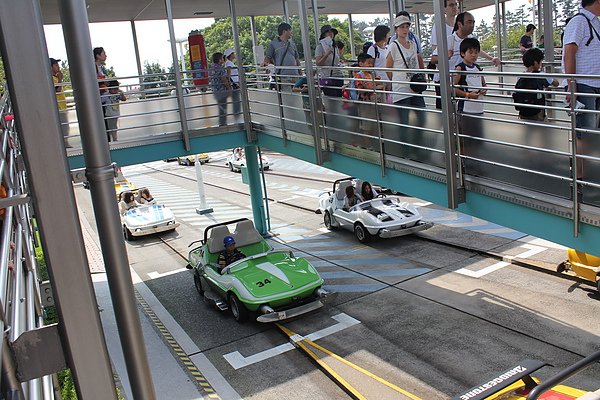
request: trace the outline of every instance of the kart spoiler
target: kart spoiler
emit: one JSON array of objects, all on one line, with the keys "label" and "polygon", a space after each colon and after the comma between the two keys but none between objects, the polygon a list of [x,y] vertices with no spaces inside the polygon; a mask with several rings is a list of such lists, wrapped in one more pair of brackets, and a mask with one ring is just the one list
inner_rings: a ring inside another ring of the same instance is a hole
[{"label": "kart spoiler", "polygon": [[535,381],[531,378],[530,374],[549,364],[544,362],[535,360],[523,360],[518,365],[507,370],[495,376],[481,384],[472,388],[453,398],[452,400],[483,400],[496,393],[521,380],[525,383],[525,386],[531,388],[537,385]]}]

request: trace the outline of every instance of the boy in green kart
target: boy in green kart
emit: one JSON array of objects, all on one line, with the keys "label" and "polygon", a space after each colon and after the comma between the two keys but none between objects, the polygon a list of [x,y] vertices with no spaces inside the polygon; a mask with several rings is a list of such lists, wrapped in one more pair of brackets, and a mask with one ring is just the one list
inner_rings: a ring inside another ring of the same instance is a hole
[{"label": "boy in green kart", "polygon": [[236,247],[234,238],[231,236],[226,236],[223,241],[224,243],[225,249],[220,252],[217,262],[220,268],[221,273],[225,267],[234,262],[242,259],[247,257],[243,252],[239,251]]}]

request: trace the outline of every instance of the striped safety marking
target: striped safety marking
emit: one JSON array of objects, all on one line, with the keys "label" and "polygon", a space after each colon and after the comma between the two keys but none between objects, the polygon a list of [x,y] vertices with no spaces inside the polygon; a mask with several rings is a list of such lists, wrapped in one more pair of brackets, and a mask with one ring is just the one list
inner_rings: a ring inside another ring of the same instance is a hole
[{"label": "striped safety marking", "polygon": [[179,345],[168,330],[163,324],[138,291],[134,289],[136,298],[147,317],[151,320],[180,362],[195,381],[204,396],[210,399],[221,399],[214,389]]}]

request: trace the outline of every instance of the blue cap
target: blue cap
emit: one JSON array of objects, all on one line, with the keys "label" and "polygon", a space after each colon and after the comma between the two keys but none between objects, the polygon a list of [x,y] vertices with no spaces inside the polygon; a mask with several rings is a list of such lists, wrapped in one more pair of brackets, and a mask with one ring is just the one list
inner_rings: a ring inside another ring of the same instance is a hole
[{"label": "blue cap", "polygon": [[228,246],[236,243],[233,237],[231,236],[225,236],[223,242],[225,246]]}]

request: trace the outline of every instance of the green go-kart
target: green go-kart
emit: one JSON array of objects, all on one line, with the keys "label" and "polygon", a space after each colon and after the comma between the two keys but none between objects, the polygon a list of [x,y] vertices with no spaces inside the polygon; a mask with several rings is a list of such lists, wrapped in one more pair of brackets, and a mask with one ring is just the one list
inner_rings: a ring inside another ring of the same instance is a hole
[{"label": "green go-kart", "polygon": [[[260,322],[274,322],[298,316],[321,308],[327,300],[334,299],[333,295],[322,288],[324,281],[313,266],[305,258],[297,257],[290,251],[275,251],[259,233],[255,228],[252,221],[244,218],[208,226],[200,245],[189,252],[187,268],[194,270],[194,281],[196,289],[204,299],[222,311],[230,309],[236,321],[243,322],[253,315],[257,316],[256,320]],[[217,262],[220,252],[224,249],[223,240],[226,236],[233,236],[238,249],[247,257],[230,264],[221,270]],[[236,224],[232,233],[227,226]]]}]

